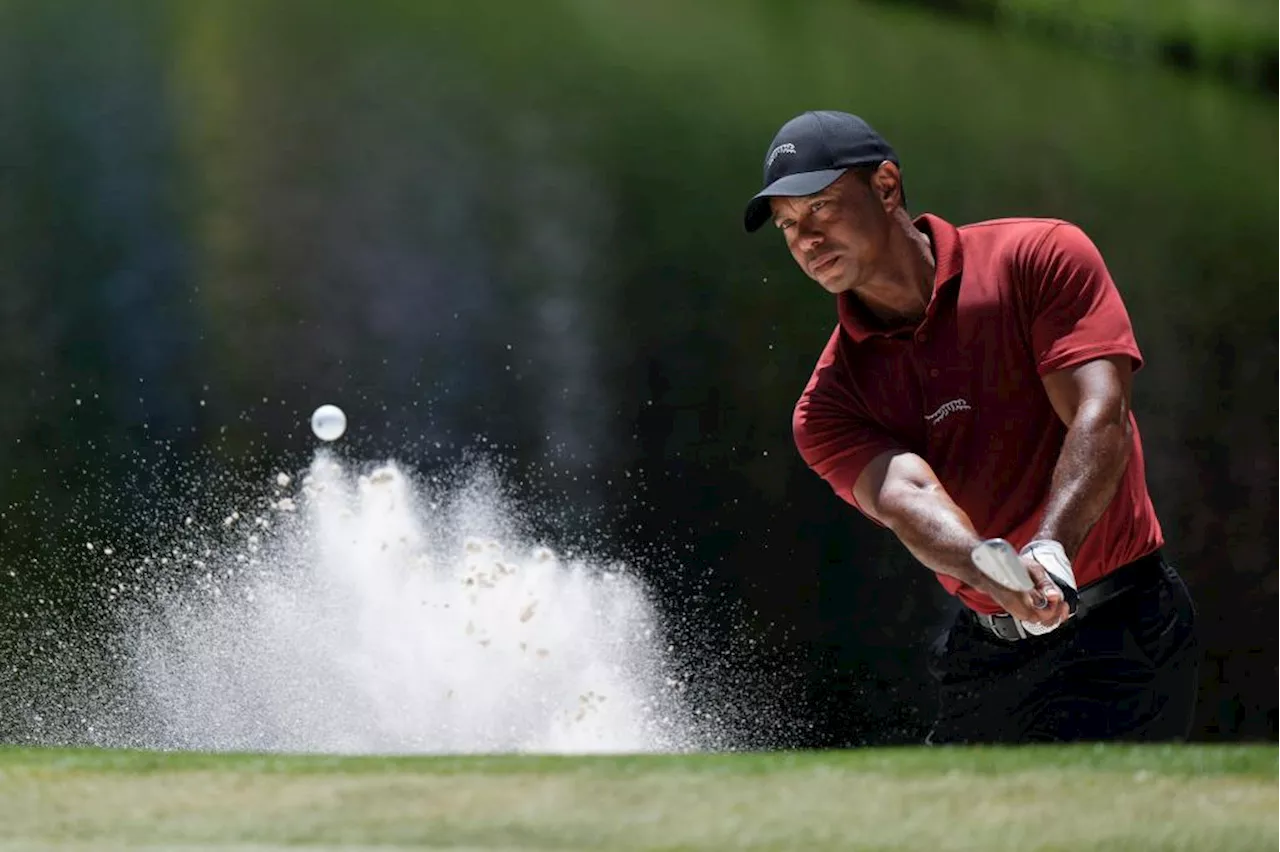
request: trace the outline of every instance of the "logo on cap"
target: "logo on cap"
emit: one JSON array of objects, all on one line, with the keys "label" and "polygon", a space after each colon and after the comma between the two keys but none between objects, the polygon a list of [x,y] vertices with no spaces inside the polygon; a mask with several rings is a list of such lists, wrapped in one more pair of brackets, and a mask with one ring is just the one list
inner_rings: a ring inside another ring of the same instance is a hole
[{"label": "logo on cap", "polygon": [[785,153],[795,155],[797,152],[794,143],[784,143],[774,148],[768,155],[766,163],[766,169],[771,167],[778,156]]}]

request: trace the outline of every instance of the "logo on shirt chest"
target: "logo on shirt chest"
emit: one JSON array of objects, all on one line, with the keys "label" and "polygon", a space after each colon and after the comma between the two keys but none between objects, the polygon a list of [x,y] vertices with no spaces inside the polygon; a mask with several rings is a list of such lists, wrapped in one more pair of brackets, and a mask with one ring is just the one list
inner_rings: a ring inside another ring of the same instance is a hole
[{"label": "logo on shirt chest", "polygon": [[972,410],[968,401],[963,398],[956,398],[942,404],[938,409],[929,414],[925,415],[925,419],[931,426],[935,426],[950,415],[960,411],[968,411]]}]

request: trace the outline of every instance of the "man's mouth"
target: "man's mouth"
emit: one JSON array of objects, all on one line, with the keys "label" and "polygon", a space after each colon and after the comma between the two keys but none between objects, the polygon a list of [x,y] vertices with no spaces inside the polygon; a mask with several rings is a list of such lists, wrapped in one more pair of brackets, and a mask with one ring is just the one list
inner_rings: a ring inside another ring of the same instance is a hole
[{"label": "man's mouth", "polygon": [[812,275],[817,275],[829,268],[839,257],[838,253],[833,252],[818,256],[810,264],[810,271]]}]

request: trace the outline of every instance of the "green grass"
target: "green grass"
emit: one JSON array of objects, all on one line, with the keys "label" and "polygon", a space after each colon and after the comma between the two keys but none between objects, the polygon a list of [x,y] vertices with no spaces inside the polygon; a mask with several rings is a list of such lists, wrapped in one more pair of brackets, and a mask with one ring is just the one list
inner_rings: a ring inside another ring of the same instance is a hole
[{"label": "green grass", "polygon": [[1273,747],[1087,747],[1003,749],[881,749],[843,752],[597,757],[318,757],[24,749],[0,751],[0,850],[249,849],[660,850],[1074,850],[1269,850],[1277,847],[1277,750]]}]

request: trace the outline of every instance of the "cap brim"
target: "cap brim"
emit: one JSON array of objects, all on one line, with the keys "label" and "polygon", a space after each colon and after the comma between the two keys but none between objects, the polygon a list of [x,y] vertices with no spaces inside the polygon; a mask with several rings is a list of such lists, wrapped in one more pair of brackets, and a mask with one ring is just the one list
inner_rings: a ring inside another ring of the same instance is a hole
[{"label": "cap brim", "polygon": [[772,183],[751,199],[746,208],[744,216],[744,225],[747,232],[755,232],[770,218],[771,210],[769,199],[773,197],[788,196],[807,196],[823,190],[846,172],[847,168],[840,168],[798,173],[782,177]]}]

